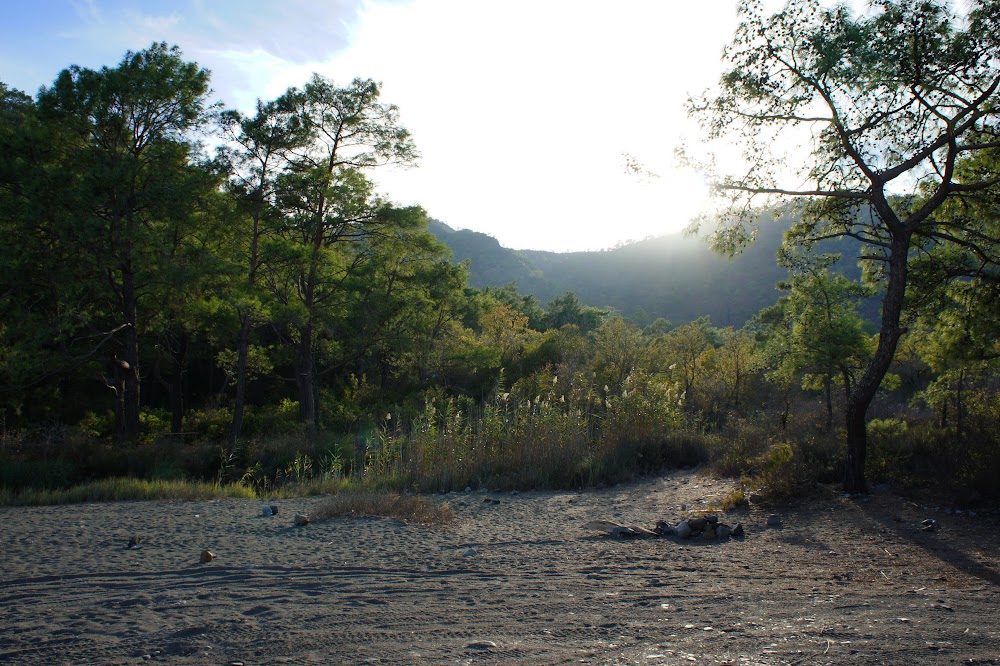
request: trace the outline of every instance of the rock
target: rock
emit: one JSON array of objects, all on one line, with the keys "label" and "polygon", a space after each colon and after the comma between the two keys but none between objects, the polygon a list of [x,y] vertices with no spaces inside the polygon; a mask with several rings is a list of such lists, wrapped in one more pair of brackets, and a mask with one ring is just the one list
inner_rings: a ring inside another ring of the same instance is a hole
[{"label": "rock", "polygon": [[922,531],[934,531],[937,527],[937,522],[933,519],[925,519],[921,524]]},{"label": "rock", "polygon": [[706,518],[702,517],[698,517],[694,518],[690,518],[687,522],[693,533],[694,532],[699,532],[705,529],[709,522]]},{"label": "rock", "polygon": [[482,641],[475,641],[467,645],[465,649],[481,651],[490,651],[497,649],[498,645],[492,641],[484,640]]},{"label": "rock", "polygon": [[142,548],[142,539],[137,535],[133,535],[135,536],[130,537],[128,544],[126,547],[127,550],[134,550]]},{"label": "rock", "polygon": [[674,532],[678,537],[683,538],[687,538],[691,535],[692,531],[690,526],[687,521],[681,520],[674,528]]},{"label": "rock", "polygon": [[294,516],[294,524],[297,526],[303,526],[308,525],[310,521],[307,515],[296,513]]},{"label": "rock", "polygon": [[278,506],[272,505],[269,507],[273,516],[279,515],[278,514]]},{"label": "rock", "polygon": [[674,526],[662,520],[657,520],[655,531],[661,536],[670,536],[676,534],[676,530]]},{"label": "rock", "polygon": [[517,490],[513,490],[510,492],[511,496],[516,496],[519,494]]},{"label": "rock", "polygon": [[470,547],[463,553],[463,557],[473,557],[477,555],[478,555],[478,550],[477,552],[475,548]]},{"label": "rock", "polygon": [[710,524],[717,524],[719,519],[717,515],[713,514],[709,514],[705,516],[705,518]]},{"label": "rock", "polygon": [[210,562],[217,557],[212,551],[205,550],[200,554],[200,559],[201,563],[206,563]]},{"label": "rock", "polygon": [[703,533],[702,534],[702,538],[706,540],[713,540],[717,538],[716,528],[713,523],[708,523]]},{"label": "rock", "polygon": [[471,486],[467,486],[464,490],[464,492],[469,493],[473,492]]},{"label": "rock", "polygon": [[782,527],[782,522],[780,516],[777,514],[770,514],[767,519],[767,526],[769,527],[778,528]]},{"label": "rock", "polygon": [[737,524],[734,528],[733,526],[730,537],[734,538],[741,539],[745,537],[745,532],[743,527],[741,523],[737,523]]},{"label": "rock", "polygon": [[730,538],[732,533],[733,529],[727,525],[723,524],[719,524],[716,529],[717,535],[720,540]]},{"label": "rock", "polygon": [[271,507],[269,506],[265,506],[262,510],[262,516],[265,517],[269,517],[273,516],[273,511]]}]

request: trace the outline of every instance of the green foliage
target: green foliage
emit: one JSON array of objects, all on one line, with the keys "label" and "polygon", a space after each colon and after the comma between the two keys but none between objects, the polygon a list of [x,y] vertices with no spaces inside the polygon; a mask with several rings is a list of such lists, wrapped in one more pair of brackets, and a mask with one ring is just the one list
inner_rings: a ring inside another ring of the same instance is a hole
[{"label": "green foliage", "polygon": [[848,399],[851,395],[857,374],[870,360],[873,349],[858,310],[859,300],[872,294],[871,289],[832,271],[840,256],[802,253],[786,248],[779,252],[779,262],[789,269],[789,279],[778,285],[789,293],[773,306],[762,311],[754,320],[762,341],[762,357],[767,366],[767,377],[785,391],[797,380],[805,390],[824,391],[827,405],[827,430],[833,426],[833,386],[838,383]]},{"label": "green foliage", "polygon": [[799,479],[795,469],[796,464],[795,455],[792,447],[787,443],[773,444],[760,459],[760,470],[756,480],[760,484],[760,488],[766,491],[768,497],[775,499],[786,499],[796,496]]},{"label": "green foliage", "polygon": [[[997,212],[995,155],[977,151],[995,138],[995,106],[978,105],[950,141],[924,154],[927,184],[902,197],[875,182],[909,154],[937,136],[931,130],[913,142],[917,126],[934,129],[953,109],[939,97],[945,89],[982,86],[984,49],[998,45],[980,30],[993,19],[977,10],[967,24],[950,24],[942,5],[884,2],[885,16],[920,18],[930,28],[918,78],[898,27],[876,13],[863,18],[798,0],[772,18],[748,2],[720,97],[703,108],[718,124],[762,139],[815,101],[846,109],[844,115],[797,122],[845,126],[816,130],[816,170],[806,174],[834,204],[785,209],[754,264],[718,264],[684,240],[671,239],[676,254],[647,252],[657,241],[590,256],[520,253],[496,261],[512,260],[546,296],[522,295],[514,284],[477,290],[467,284],[477,262],[453,264],[421,208],[392,206],[379,197],[374,168],[417,157],[410,136],[374,81],[358,79],[342,87],[318,76],[247,115],[221,112],[216,160],[203,162],[192,132],[206,130],[208,73],[163,44],[127,56],[114,69],[69,68],[34,100],[2,86],[0,114],[0,227],[8,241],[0,252],[0,476],[4,493],[59,491],[95,479],[137,479],[52,497],[153,496],[178,492],[168,481],[238,488],[240,493],[331,492],[349,485],[434,491],[475,487],[561,487],[612,482],[672,466],[704,463],[765,488],[775,497],[788,497],[844,461],[844,435],[832,429],[833,386],[842,386],[845,408],[880,388],[880,410],[909,427],[898,433],[879,420],[869,426],[871,478],[924,478],[935,470],[982,489],[997,469]],[[725,324],[740,323],[770,292],[781,266],[788,270],[784,297],[746,329],[715,328],[705,313],[717,306]],[[873,339],[857,309],[877,286],[888,296],[879,335]],[[771,194],[767,159],[746,182],[722,181],[731,193]],[[903,322],[916,334],[909,366],[888,370]],[[826,253],[825,237],[849,238],[832,249],[863,254],[864,278]],[[786,48],[820,76],[809,82],[774,58]],[[630,320],[584,303],[616,305],[638,285]],[[890,89],[903,99],[919,92],[935,114],[884,101]],[[891,387],[934,411],[934,424],[916,419]],[[722,220],[719,236],[732,246],[753,230]],[[555,275],[590,287],[583,297],[559,287]],[[659,321],[665,299],[680,299],[686,307]],[[666,263],[691,276],[650,279]],[[776,267],[772,251],[785,227],[789,240]],[[826,429],[811,394],[814,388],[826,397]],[[865,413],[847,424],[849,446]],[[908,285],[899,282],[901,260],[911,271]]]},{"label": "green foliage", "polygon": [[218,441],[224,439],[228,433],[232,417],[231,412],[224,408],[210,408],[202,410],[193,410],[187,414],[187,427],[202,439],[213,441]]},{"label": "green foliage", "polygon": [[[712,140],[739,142],[750,168],[734,176],[712,176],[731,205],[714,220],[714,245],[729,256],[738,253],[755,237],[753,197],[779,202],[783,197],[798,197],[803,217],[788,234],[786,246],[808,248],[827,238],[853,238],[863,243],[858,258],[866,263],[866,278],[884,288],[878,340],[847,398],[846,417],[848,453],[844,481],[849,492],[865,490],[866,416],[896,353],[907,308],[913,308],[907,287],[935,274],[948,284],[994,274],[999,258],[996,234],[982,233],[948,210],[965,208],[965,200],[994,198],[1000,188],[995,169],[965,170],[962,166],[994,159],[1000,119],[1000,78],[996,66],[997,44],[994,3],[983,1],[967,4],[965,16],[954,15],[951,4],[940,0],[920,2],[886,0],[857,16],[846,4],[825,6],[817,0],[794,0],[771,16],[758,0],[744,0],[739,9],[742,19],[726,55],[730,69],[722,76],[717,94],[689,102]],[[774,147],[792,145],[804,138],[810,154],[797,165]],[[970,265],[954,260],[960,255],[977,257]],[[836,349],[830,339],[824,349]]]},{"label": "green foliage", "polygon": [[110,437],[113,431],[113,414],[109,412],[101,415],[91,412],[86,412],[81,420],[77,423],[76,427],[84,438],[96,440],[103,439]]}]

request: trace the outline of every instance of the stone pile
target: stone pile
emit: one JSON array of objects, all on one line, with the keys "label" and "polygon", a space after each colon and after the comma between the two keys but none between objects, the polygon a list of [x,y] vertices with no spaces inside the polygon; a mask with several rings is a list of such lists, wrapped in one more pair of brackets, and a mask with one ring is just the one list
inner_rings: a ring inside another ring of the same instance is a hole
[{"label": "stone pile", "polygon": [[678,521],[672,525],[664,521],[658,521],[654,530],[659,536],[676,536],[680,538],[700,538],[708,540],[716,539],[723,540],[731,538],[741,538],[746,536],[741,522],[732,527],[719,521],[718,516],[711,514]]},{"label": "stone pile", "polygon": [[719,522],[718,516],[711,514],[701,516],[695,516],[672,523],[663,520],[657,521],[655,528],[651,530],[642,527],[622,525],[611,521],[601,520],[590,521],[583,526],[587,529],[591,529],[605,532],[616,538],[641,538],[674,537],[685,539],[724,540],[734,538],[739,539],[745,537],[745,532],[741,523],[732,526]]}]

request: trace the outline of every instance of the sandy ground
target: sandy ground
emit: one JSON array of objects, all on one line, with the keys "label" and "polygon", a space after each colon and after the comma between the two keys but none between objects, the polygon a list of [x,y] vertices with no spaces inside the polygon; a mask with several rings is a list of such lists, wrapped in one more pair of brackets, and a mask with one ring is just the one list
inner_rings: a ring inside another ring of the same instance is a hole
[{"label": "sandy ground", "polygon": [[[743,522],[748,535],[741,541],[619,540],[580,527],[596,517],[645,526],[709,504],[727,485],[686,472],[604,490],[509,494],[474,492],[435,498],[449,503],[457,517],[451,526],[432,528],[382,519],[334,520],[293,527],[293,513],[313,509],[321,499],[279,501],[278,516],[261,517],[262,502],[242,500],[95,504],[57,507],[0,509],[0,664],[116,664],[154,662],[185,664],[564,664],[1000,664],[1000,544],[997,515],[959,515],[882,492],[857,500],[829,491],[792,509],[752,508],[721,517],[727,523]],[[784,527],[766,528],[767,513],[779,510]],[[143,535],[143,549],[125,550],[131,534]],[[938,531],[920,531],[925,517],[939,521]],[[198,562],[204,548],[219,555],[212,563]]]}]

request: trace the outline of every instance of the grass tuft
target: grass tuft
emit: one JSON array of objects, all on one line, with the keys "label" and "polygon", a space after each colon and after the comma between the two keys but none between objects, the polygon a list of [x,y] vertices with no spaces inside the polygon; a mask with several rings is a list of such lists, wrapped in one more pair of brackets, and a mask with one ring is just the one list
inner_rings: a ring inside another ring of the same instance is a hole
[{"label": "grass tuft", "polygon": [[312,520],[324,520],[338,518],[391,518],[411,523],[430,525],[442,525],[451,522],[454,516],[448,504],[439,505],[419,495],[403,495],[389,492],[349,491],[334,495],[311,513]]}]

